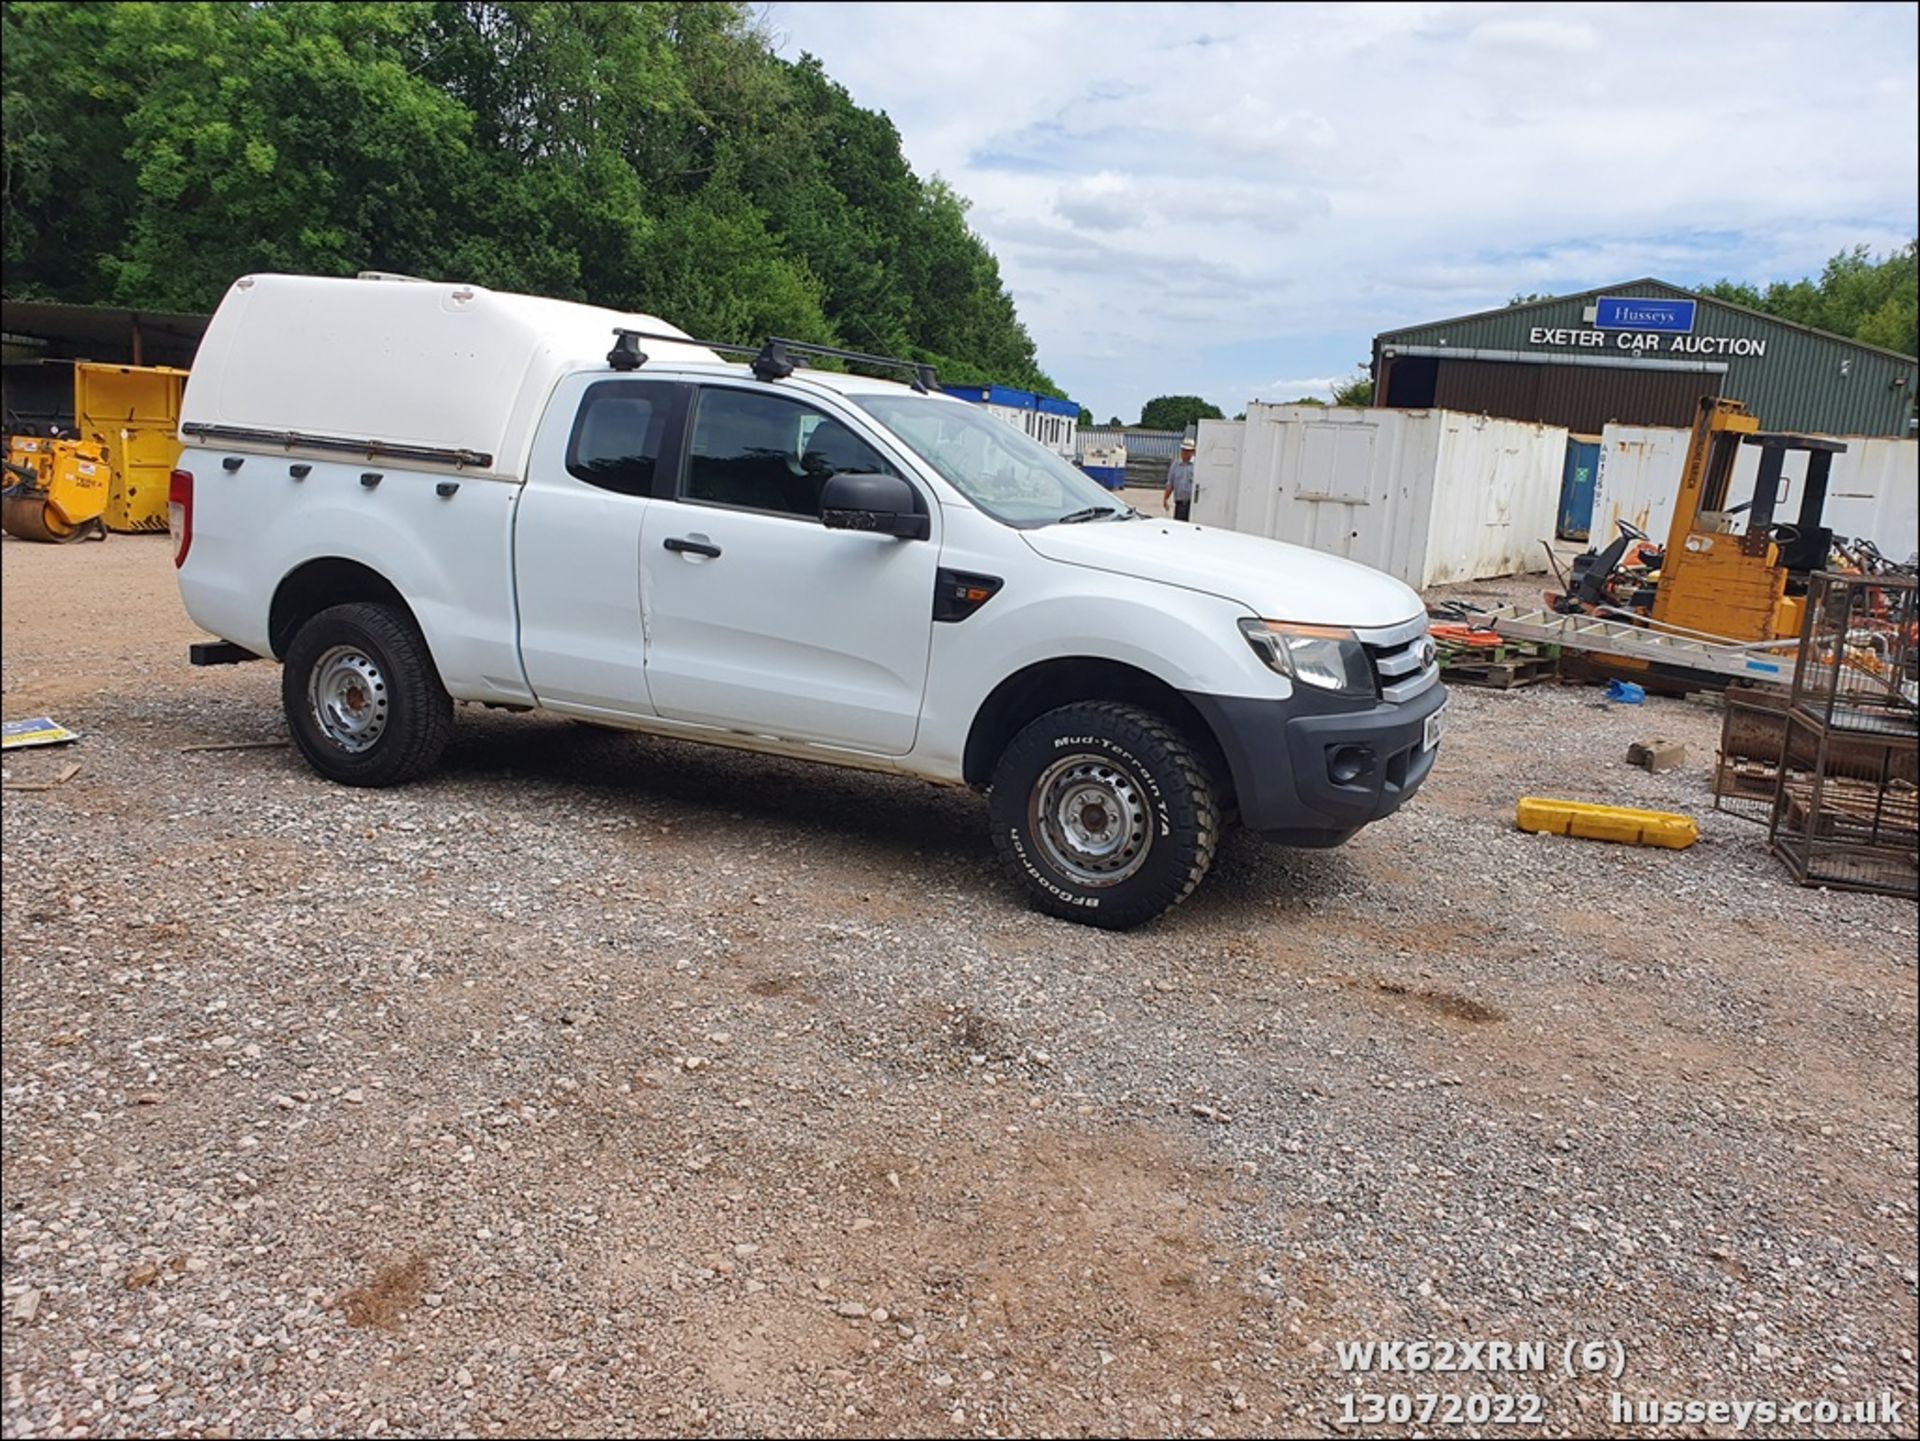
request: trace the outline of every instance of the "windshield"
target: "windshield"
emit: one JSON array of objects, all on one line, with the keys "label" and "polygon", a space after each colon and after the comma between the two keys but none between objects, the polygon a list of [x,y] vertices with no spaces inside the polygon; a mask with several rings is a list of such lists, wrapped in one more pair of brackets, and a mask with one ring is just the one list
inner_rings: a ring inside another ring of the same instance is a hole
[{"label": "windshield", "polygon": [[1048,525],[1066,518],[1115,518],[1132,514],[1126,503],[1064,459],[1002,420],[968,403],[920,396],[877,393],[851,397],[981,510],[1007,524],[1024,529]]}]

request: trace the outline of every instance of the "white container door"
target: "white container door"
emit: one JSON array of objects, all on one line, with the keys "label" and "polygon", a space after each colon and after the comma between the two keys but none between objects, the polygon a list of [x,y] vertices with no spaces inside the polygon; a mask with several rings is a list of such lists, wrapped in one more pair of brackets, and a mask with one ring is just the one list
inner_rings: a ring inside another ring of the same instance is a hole
[{"label": "white container door", "polygon": [[[1248,422],[1203,420],[1199,422],[1194,467],[1194,499],[1190,517],[1193,523],[1232,529],[1237,528],[1242,470],[1242,443]],[[1112,462],[1101,460],[1093,463],[1105,465]]]},{"label": "white container door", "polygon": [[1377,428],[1369,424],[1309,424],[1303,428],[1292,496],[1306,508],[1303,543],[1316,550],[1353,559],[1372,525],[1361,513],[1373,497]]},{"label": "white container door", "polygon": [[1667,538],[1690,433],[1685,429],[1611,424],[1604,427],[1588,543],[1602,549],[1618,535],[1617,522],[1623,519],[1663,544]]}]

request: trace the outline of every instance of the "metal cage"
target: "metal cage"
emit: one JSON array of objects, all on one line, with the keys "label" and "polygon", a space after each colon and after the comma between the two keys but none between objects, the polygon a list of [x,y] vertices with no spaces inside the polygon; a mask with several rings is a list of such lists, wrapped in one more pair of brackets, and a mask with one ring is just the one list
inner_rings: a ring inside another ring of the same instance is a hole
[{"label": "metal cage", "polygon": [[1769,822],[1770,844],[1801,883],[1914,897],[1920,894],[1920,793],[1915,759],[1920,748],[1920,645],[1916,582],[1913,578],[1824,573],[1811,576],[1796,673],[1785,713]]}]

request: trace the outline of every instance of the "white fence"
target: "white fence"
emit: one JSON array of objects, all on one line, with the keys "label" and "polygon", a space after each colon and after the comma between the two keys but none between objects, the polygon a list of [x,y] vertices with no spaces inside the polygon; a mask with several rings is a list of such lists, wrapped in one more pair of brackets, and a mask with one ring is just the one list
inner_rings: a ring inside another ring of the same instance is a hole
[{"label": "white fence", "polygon": [[1544,570],[1542,539],[1553,536],[1567,437],[1565,428],[1444,411],[1253,405],[1245,422],[1203,421],[1199,425],[1193,521],[1275,538],[1346,557],[1384,571],[1417,588],[1449,582]]},{"label": "white fence", "polygon": [[[1842,536],[1870,539],[1886,556],[1900,561],[1913,555],[1920,542],[1920,442],[1890,438],[1842,437],[1848,450],[1833,457],[1823,522]],[[1602,547],[1616,535],[1615,521],[1623,518],[1662,542],[1668,534],[1690,435],[1686,429],[1608,424],[1603,433],[1590,534],[1593,545]],[[1774,513],[1776,522],[1791,524],[1797,517],[1806,470],[1806,452],[1788,453]],[[1729,505],[1751,500],[1758,471],[1759,448],[1742,446],[1729,492]]]}]

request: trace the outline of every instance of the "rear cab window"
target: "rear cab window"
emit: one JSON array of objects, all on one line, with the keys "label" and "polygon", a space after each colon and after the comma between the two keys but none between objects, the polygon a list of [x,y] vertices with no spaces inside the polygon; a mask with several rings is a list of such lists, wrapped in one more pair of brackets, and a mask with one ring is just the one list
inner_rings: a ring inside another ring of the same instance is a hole
[{"label": "rear cab window", "polygon": [[677,453],[688,386],[664,381],[619,380],[598,382],[587,390],[576,415],[565,457],[566,470],[576,478],[601,489],[624,495],[645,497],[671,493],[672,459]]}]

